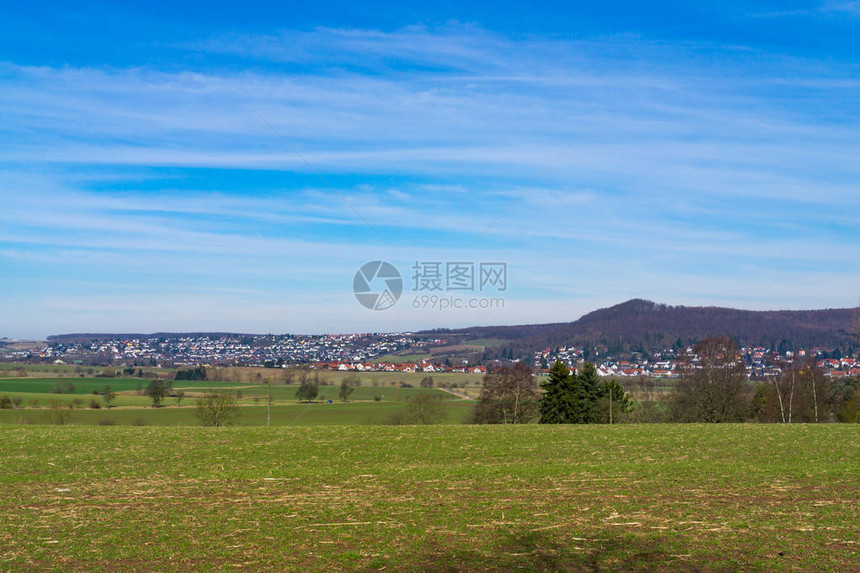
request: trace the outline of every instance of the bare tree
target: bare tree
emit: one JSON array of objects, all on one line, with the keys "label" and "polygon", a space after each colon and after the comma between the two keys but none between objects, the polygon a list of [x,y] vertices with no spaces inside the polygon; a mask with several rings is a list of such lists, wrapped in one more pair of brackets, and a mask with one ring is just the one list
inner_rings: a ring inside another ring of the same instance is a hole
[{"label": "bare tree", "polygon": [[682,374],[669,400],[669,413],[672,420],[683,422],[739,422],[744,420],[748,411],[749,394],[746,382],[747,376],[740,352],[735,342],[728,337],[704,339],[694,347],[693,354],[683,356],[680,362],[682,370]]},{"label": "bare tree", "polygon": [[473,419],[476,424],[510,424],[527,423],[534,420],[539,415],[539,403],[540,395],[537,382],[530,367],[522,361],[511,365],[498,368],[484,375],[482,388]]},{"label": "bare tree", "polygon": [[145,395],[149,396],[152,401],[153,407],[159,407],[163,399],[167,393],[167,387],[165,381],[158,379],[150,381],[145,391],[144,390]]},{"label": "bare tree", "polygon": [[807,361],[792,366],[790,370],[783,375],[782,380],[776,383],[777,391],[782,384],[784,392],[786,385],[788,389],[788,401],[787,416],[782,417],[784,422],[789,423],[795,421],[816,423],[820,421],[819,410],[819,394],[823,397],[827,395],[827,383],[823,373],[816,364],[814,358],[810,357]]},{"label": "bare tree", "polygon": [[627,421],[640,423],[659,422],[663,420],[663,416],[658,406],[660,395],[658,388],[658,381],[650,377],[640,377],[633,382],[631,389],[631,397],[633,401],[632,407],[625,417]]},{"label": "bare tree", "polygon": [[[271,406],[272,402],[271,387],[271,377],[266,377],[267,395],[266,399],[267,405],[267,427],[271,425]],[[255,401],[257,398],[255,395]]]},{"label": "bare tree", "polygon": [[821,369],[817,366],[814,357],[802,362],[788,365],[780,377],[759,387],[752,405],[752,414],[761,422],[800,423],[813,423],[827,421],[833,408],[832,388]]},{"label": "bare tree", "polygon": [[437,394],[423,393],[414,396],[409,399],[407,405],[399,412],[391,416],[386,423],[393,425],[424,425],[437,424],[443,422],[447,416],[441,395]]},{"label": "bare tree", "polygon": [[316,373],[311,377],[304,369],[299,376],[299,387],[296,392],[296,397],[301,401],[312,402],[319,395],[319,379]]},{"label": "bare tree", "polygon": [[116,395],[111,389],[110,385],[106,385],[101,393],[107,407],[110,408],[113,400],[115,399]]},{"label": "bare tree", "polygon": [[227,392],[216,392],[208,392],[196,400],[195,414],[201,422],[203,426],[216,427],[227,425],[234,423],[238,417],[240,413],[235,396],[231,393]]},{"label": "bare tree", "polygon": [[342,382],[340,388],[338,395],[342,402],[347,402],[350,396],[354,390],[354,386],[351,385],[348,379],[345,378]]}]

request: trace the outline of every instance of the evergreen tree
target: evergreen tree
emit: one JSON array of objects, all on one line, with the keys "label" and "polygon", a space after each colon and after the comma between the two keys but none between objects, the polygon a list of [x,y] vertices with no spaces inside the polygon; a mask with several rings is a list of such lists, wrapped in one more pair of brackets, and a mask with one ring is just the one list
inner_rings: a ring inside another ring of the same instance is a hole
[{"label": "evergreen tree", "polygon": [[573,423],[576,410],[576,379],[567,366],[559,360],[550,369],[548,373],[548,379],[541,384],[544,392],[540,400],[540,423]]},{"label": "evergreen tree", "polygon": [[540,423],[591,423],[608,421],[609,396],[611,391],[613,403],[613,412],[625,412],[628,408],[627,398],[622,387],[615,381],[602,383],[593,364],[588,362],[579,373],[571,373],[567,366],[558,360],[549,370],[548,379],[542,383],[543,393],[540,403]]},{"label": "evergreen tree", "polygon": [[577,411],[574,417],[576,423],[590,423],[597,422],[598,415],[596,405],[601,396],[601,386],[599,377],[596,368],[593,363],[586,363],[581,372],[576,376],[577,385]]}]

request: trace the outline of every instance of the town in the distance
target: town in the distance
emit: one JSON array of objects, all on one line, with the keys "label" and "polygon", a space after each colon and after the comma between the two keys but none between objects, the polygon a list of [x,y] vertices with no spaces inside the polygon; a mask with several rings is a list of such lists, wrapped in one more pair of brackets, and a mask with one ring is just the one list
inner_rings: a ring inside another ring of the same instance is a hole
[{"label": "town in the distance", "polygon": [[[201,365],[226,367],[237,366],[281,368],[301,363],[315,369],[366,372],[463,372],[481,373],[501,362],[526,361],[539,373],[545,373],[558,359],[572,368],[587,360],[595,363],[599,376],[673,378],[679,374],[677,359],[680,353],[692,353],[692,345],[679,343],[658,351],[610,353],[607,349],[563,346],[536,350],[522,357],[486,351],[505,342],[500,340],[462,340],[407,332],[398,333],[303,335],[196,334],[167,334],[135,337],[78,335],[69,340],[60,339],[41,342],[2,339],[8,349],[3,355],[3,361],[68,364],[84,367],[110,366],[131,369],[170,368]],[[754,346],[742,346],[741,351],[749,379],[766,379],[780,376],[784,370],[796,361],[805,361],[813,356],[826,377],[860,376],[860,356],[843,356],[839,349],[816,346],[791,350]]]}]

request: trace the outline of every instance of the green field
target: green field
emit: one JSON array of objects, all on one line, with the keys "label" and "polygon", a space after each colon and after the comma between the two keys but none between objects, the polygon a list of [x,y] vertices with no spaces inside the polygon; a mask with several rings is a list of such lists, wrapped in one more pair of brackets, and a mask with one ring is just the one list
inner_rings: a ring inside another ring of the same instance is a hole
[{"label": "green field", "polygon": [[396,354],[389,354],[377,357],[373,359],[373,363],[396,363],[400,364],[420,362],[422,360],[431,358],[432,354],[429,352],[422,352],[420,353]]},{"label": "green field", "polygon": [[[267,425],[266,398],[268,390],[265,384],[244,384],[232,382],[192,381],[174,381],[174,389],[185,391],[185,397],[179,406],[175,398],[166,396],[160,408],[153,408],[150,398],[142,394],[149,380],[134,378],[12,378],[0,380],[0,394],[21,400],[18,408],[0,410],[0,424],[56,424],[55,410],[74,406],[64,423],[84,425],[137,425],[176,426],[200,425],[194,413],[194,398],[209,390],[231,391],[239,395],[240,416],[237,425]],[[297,385],[272,384],[271,392],[273,402],[271,420],[272,426],[368,424],[381,424],[404,407],[409,398],[422,393],[435,393],[443,399],[447,415],[443,423],[460,424],[468,419],[474,407],[474,401],[462,400],[451,394],[437,389],[391,386],[407,380],[418,381],[403,375],[390,375],[366,380],[367,385],[355,387],[348,402],[338,400],[339,380],[344,376],[322,378],[333,385],[320,385],[318,398],[311,404],[299,403],[295,397]],[[102,389],[108,384],[118,394],[108,409],[102,398],[91,393]],[[50,391],[54,386],[65,381],[74,383],[74,393],[57,394]],[[93,399],[102,407],[98,409],[89,408]]]},{"label": "green field", "polygon": [[[53,387],[59,384],[70,383],[74,385],[74,394],[78,396],[92,394],[93,391],[100,391],[108,384],[114,392],[129,392],[146,388],[150,379],[130,378],[44,378],[26,377],[28,378],[0,378],[0,394],[10,394],[17,392],[43,393],[50,394]],[[175,381],[174,388],[192,388],[218,385],[217,383],[196,381]]]},{"label": "green field", "polygon": [[[0,364],[0,373],[8,375],[13,375],[17,370],[22,368],[26,370],[31,376],[37,373],[55,376],[77,376],[76,370],[90,370],[94,373],[99,373],[106,369],[102,366],[78,366],[71,364],[58,364],[12,363],[8,362],[4,362]],[[147,370],[153,370],[148,367]]]},{"label": "green field", "polygon": [[[404,402],[389,402],[314,403],[310,404],[273,405],[271,411],[271,426],[362,425],[383,424],[390,417],[404,407]],[[148,407],[99,409],[78,408],[71,411],[68,425],[126,425],[149,426],[199,426],[200,422],[196,416],[193,401],[185,401],[181,407],[152,408]],[[25,425],[35,424],[42,425],[55,423],[54,413],[50,408],[0,410],[0,424]],[[441,423],[450,424],[461,424],[467,421],[474,407],[471,402],[451,400],[445,404],[447,416]],[[242,406],[236,424],[242,426],[265,426],[267,422],[266,406]]]},{"label": "green field", "polygon": [[0,571],[178,570],[408,571],[511,570],[550,571],[639,570],[680,571],[850,571],[860,563],[860,425],[755,425],[508,426],[204,428],[0,426],[4,452],[0,483]]}]

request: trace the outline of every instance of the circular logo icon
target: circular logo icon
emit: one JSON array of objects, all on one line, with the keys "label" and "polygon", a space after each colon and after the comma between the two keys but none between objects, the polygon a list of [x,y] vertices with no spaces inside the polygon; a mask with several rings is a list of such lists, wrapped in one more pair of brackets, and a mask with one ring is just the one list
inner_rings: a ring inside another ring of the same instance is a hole
[{"label": "circular logo icon", "polygon": [[355,274],[353,284],[353,291],[358,302],[368,309],[375,310],[385,310],[392,307],[400,298],[403,288],[403,282],[399,271],[390,263],[383,261],[372,261],[361,266]]}]

